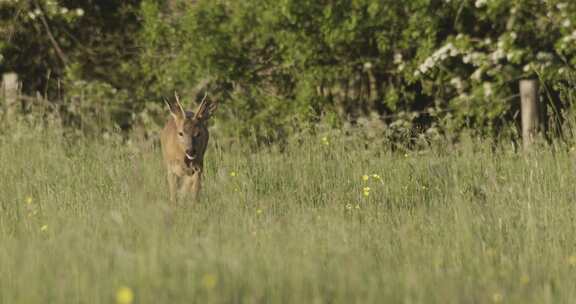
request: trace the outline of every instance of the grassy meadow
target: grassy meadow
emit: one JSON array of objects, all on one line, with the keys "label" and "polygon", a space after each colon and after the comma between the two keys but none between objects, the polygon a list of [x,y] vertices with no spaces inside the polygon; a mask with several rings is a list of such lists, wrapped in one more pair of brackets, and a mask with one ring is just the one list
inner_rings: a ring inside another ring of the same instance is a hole
[{"label": "grassy meadow", "polygon": [[576,296],[576,188],[575,153],[562,149],[551,153],[549,148],[526,156],[471,140],[460,145],[418,153],[390,153],[354,140],[334,136],[325,139],[310,137],[281,151],[272,147],[254,154],[239,146],[225,147],[213,136],[207,155],[202,202],[170,208],[159,148],[121,145],[112,141],[83,141],[73,144],[41,131],[23,132],[0,138],[0,303],[116,303],[119,290],[130,290],[134,303],[573,303]]}]

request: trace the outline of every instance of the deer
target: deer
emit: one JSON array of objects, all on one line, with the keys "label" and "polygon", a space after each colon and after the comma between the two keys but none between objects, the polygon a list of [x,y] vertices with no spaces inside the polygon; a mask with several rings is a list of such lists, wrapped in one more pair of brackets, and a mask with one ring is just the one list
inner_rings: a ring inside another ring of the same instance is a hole
[{"label": "deer", "polygon": [[217,108],[217,103],[207,100],[207,92],[204,96],[200,104],[195,112],[184,110],[177,93],[175,93],[175,101],[171,102],[164,98],[164,100],[170,112],[170,116],[161,132],[160,137],[163,158],[167,171],[167,177],[169,189],[170,201],[175,203],[179,200],[184,200],[188,194],[191,194],[194,202],[198,200],[201,187],[203,168],[203,162],[209,138],[207,123]]}]

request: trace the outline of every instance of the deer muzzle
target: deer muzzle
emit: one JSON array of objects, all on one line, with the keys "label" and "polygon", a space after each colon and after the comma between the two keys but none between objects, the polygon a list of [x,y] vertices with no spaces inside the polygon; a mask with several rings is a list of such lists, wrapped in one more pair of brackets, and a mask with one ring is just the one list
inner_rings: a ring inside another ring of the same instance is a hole
[{"label": "deer muzzle", "polygon": [[195,154],[193,150],[187,150],[185,153],[186,158],[191,161],[197,158],[196,157],[194,154]]}]

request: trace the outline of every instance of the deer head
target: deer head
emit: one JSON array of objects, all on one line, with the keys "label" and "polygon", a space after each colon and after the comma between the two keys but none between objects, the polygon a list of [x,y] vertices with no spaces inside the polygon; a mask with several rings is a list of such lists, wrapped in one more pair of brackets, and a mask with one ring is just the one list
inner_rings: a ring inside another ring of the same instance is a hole
[{"label": "deer head", "polygon": [[178,95],[175,92],[175,102],[165,101],[169,108],[171,114],[175,123],[175,127],[176,141],[180,148],[179,150],[184,152],[185,160],[187,164],[194,161],[202,156],[206,147],[201,143],[206,143],[208,135],[207,130],[206,123],[217,108],[217,103],[209,101],[206,93],[200,104],[195,112],[186,112],[182,106]]}]

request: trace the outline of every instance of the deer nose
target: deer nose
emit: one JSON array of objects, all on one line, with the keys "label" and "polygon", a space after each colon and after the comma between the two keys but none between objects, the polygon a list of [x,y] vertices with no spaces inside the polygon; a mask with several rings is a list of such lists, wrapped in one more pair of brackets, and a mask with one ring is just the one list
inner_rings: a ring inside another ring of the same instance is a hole
[{"label": "deer nose", "polygon": [[196,158],[194,149],[187,149],[185,153],[187,158],[190,160],[194,160]]}]

